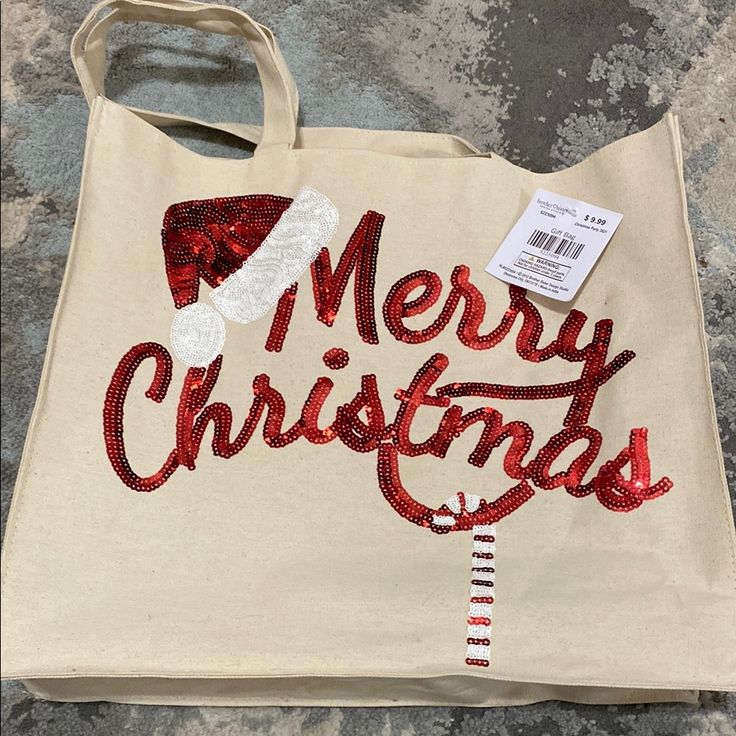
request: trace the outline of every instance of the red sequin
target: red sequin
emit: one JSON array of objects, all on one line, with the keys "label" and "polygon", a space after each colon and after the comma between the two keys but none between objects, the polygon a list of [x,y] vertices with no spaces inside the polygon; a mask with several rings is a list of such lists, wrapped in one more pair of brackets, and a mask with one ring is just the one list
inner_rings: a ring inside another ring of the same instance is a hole
[{"label": "red sequin", "polygon": [[384,216],[374,211],[367,211],[352,235],[333,273],[329,249],[323,248],[316,260],[312,263],[313,289],[317,318],[328,326],[332,325],[339,310],[342,299],[350,274],[355,271],[354,291],[356,324],[360,335],[364,342],[375,345],[379,342],[375,318],[374,297],[375,280],[379,245]]},{"label": "red sequin", "polygon": [[[671,489],[673,484],[669,478],[665,477],[651,485],[650,463],[647,440],[647,428],[640,428],[631,430],[628,448],[622,450],[613,461],[605,463],[591,483],[592,488],[601,504],[613,511],[630,511],[638,507],[645,501],[660,497]],[[626,480],[619,471],[629,463],[631,466],[630,480]]]},{"label": "red sequin", "polygon": [[[361,388],[352,401],[338,408],[334,426],[339,437],[345,446],[357,452],[363,453],[374,451],[383,439],[389,439],[392,435],[393,429],[386,426],[384,412],[378,389],[376,375],[368,374],[361,377]],[[359,416],[363,411],[367,421],[363,421]]]},{"label": "red sequin", "polygon": [[149,476],[141,476],[133,471],[127,457],[124,439],[124,406],[126,397],[135,372],[145,359],[151,358],[155,360],[154,377],[145,395],[154,402],[160,403],[164,400],[171,381],[173,361],[164,346],[149,342],[134,346],[123,357],[114,372],[106,393],[103,414],[103,433],[107,455],[117,475],[126,485],[134,490],[148,492],[155,490],[165,483],[178,467],[180,463],[178,453],[176,449],[171,452],[158,471]]},{"label": "red sequin", "polygon": [[293,199],[271,195],[247,195],[242,196],[186,201],[172,205],[165,213],[162,231],[162,239],[166,271],[171,292],[177,309],[196,302],[198,298],[200,277],[213,289],[218,286],[229,276],[240,268],[247,259],[261,244]]},{"label": "red sequin", "polygon": [[[377,470],[380,489],[393,508],[406,519],[440,534],[470,529],[474,525],[493,523],[528,501],[534,493],[528,481],[545,491],[564,486],[572,496],[583,497],[592,493],[610,510],[629,511],[667,492],[673,485],[666,476],[652,485],[646,429],[632,429],[629,445],[613,460],[603,464],[593,479],[584,485],[583,478],[597,458],[601,444],[600,432],[586,425],[565,428],[554,436],[525,464],[535,433],[526,422],[505,422],[501,413],[489,406],[466,413],[458,405],[447,406],[448,398],[428,393],[450,362],[441,352],[431,357],[417,372],[406,390],[397,391],[398,408],[393,422],[387,424],[375,374],[362,375],[360,390],[351,401],[338,408],[333,422],[322,426],[320,416],[334,383],[327,377],[317,378],[295,423],[284,430],[285,400],[264,373],[253,380],[253,401],[245,421],[235,437],[231,439],[233,410],[223,402],[207,403],[221,371],[221,355],[207,368],[189,368],[184,378],[177,411],[176,446],[158,472],[150,476],[140,476],[131,469],[123,438],[123,418],[125,399],[135,372],[146,358],[156,359],[155,375],[147,396],[158,403],[164,400],[171,380],[172,362],[167,350],[157,343],[143,343],[128,351],[113,375],[105,400],[104,429],[106,446],[113,468],[126,485],[136,490],[151,491],[161,486],[181,464],[193,471],[207,425],[213,424],[212,453],[228,459],[245,448],[264,413],[263,439],[272,448],[287,446],[301,437],[314,444],[323,444],[338,438],[346,447],[361,453],[377,451]],[[507,476],[521,482],[492,502],[481,499],[477,510],[456,515],[445,504],[434,510],[415,500],[399,479],[399,455],[411,457],[427,454],[443,458],[454,440],[477,423],[484,425],[479,438],[467,461],[483,468],[493,450],[509,439],[503,463]],[[410,439],[411,426],[418,410],[423,407],[446,408],[436,431],[421,443]],[[581,440],[588,444],[566,469],[552,474],[551,467],[567,447]],[[435,523],[435,514],[455,518],[451,526]],[[625,479],[620,470],[631,464],[630,480]]]},{"label": "red sequin", "polygon": [[298,284],[294,283],[288,288],[280,298],[278,302],[265,347],[268,352],[280,352],[282,348],[289,326],[293,311],[298,289]]},{"label": "red sequin", "polygon": [[[153,490],[163,484],[180,465],[193,471],[206,429],[212,424],[212,453],[229,458],[243,450],[263,418],[263,439],[271,448],[283,447],[300,439],[319,445],[336,439],[357,453],[376,452],[379,487],[393,508],[408,520],[442,534],[496,521],[528,501],[534,493],[530,484],[548,491],[562,486],[575,497],[594,495],[607,509],[627,511],[667,492],[673,484],[665,477],[651,485],[646,429],[632,429],[629,445],[614,459],[603,464],[590,482],[583,480],[600,453],[601,433],[586,424],[599,389],[636,356],[627,349],[608,360],[613,324],[608,318],[597,321],[589,344],[577,346],[587,316],[571,309],[554,338],[542,348],[543,318],[521,288],[510,286],[508,305],[495,326],[481,333],[487,310],[486,299],[470,279],[470,269],[460,263],[450,274],[450,289],[439,312],[428,327],[413,330],[407,323],[439,303],[443,282],[433,270],[419,270],[402,277],[389,290],[383,303],[384,324],[398,342],[420,344],[439,336],[458,310],[462,310],[455,330],[460,344],[473,350],[488,350],[500,344],[520,320],[514,348],[520,359],[538,364],[555,357],[582,365],[577,378],[553,384],[516,385],[457,381],[436,386],[450,366],[449,358],[440,352],[429,357],[405,386],[394,390],[398,404],[393,422],[387,423],[375,374],[362,375],[360,391],[326,423],[320,418],[334,383],[327,377],[317,378],[295,422],[285,428],[286,402],[264,373],[253,379],[253,402],[241,427],[232,438],[233,411],[223,402],[207,403],[222,368],[222,355],[205,368],[190,368],[184,377],[178,407],[174,449],[156,474],[141,477],[131,469],[123,439],[123,405],[135,371],[148,356],[156,360],[155,378],[147,395],[158,403],[164,399],[171,379],[171,359],[166,349],[154,343],[143,343],[127,353],[114,373],[105,401],[104,424],[106,447],[114,469],[125,483],[136,490]],[[200,277],[214,288],[241,265],[261,244],[292,200],[267,194],[177,203],[167,210],[162,233],[167,274],[177,308],[197,300]],[[454,440],[477,424],[482,429],[467,462],[482,469],[494,450],[506,444],[502,468],[517,484],[491,502],[481,499],[476,509],[455,513],[445,504],[433,510],[415,500],[399,479],[399,457],[431,456],[445,458]],[[355,323],[361,338],[370,345],[378,343],[374,290],[383,216],[370,210],[361,218],[333,270],[329,250],[323,249],[311,268],[316,318],[329,327],[335,322],[349,279],[354,274]],[[466,412],[453,398],[480,397],[508,401],[572,398],[562,430],[547,441],[532,459],[528,457],[535,437],[531,425],[519,420],[508,421],[491,405]],[[270,353],[282,350],[299,291],[295,283],[280,297],[265,346]],[[436,431],[422,439],[411,436],[417,412],[443,409]],[[324,364],[334,371],[346,367],[350,357],[344,349],[332,348],[323,355]],[[580,440],[586,444],[567,468],[553,472],[552,468],[565,449]],[[621,471],[630,463],[630,479],[625,479]]]},{"label": "red sequin", "polygon": [[347,351],[341,348],[336,347],[330,349],[323,354],[323,361],[326,366],[334,370],[338,370],[348,366],[350,357]]},{"label": "red sequin", "polygon": [[[509,490],[492,502],[481,499],[478,509],[473,512],[464,511],[461,515],[456,515],[444,504],[438,509],[433,509],[417,501],[403,485],[400,477],[398,457],[399,453],[394,445],[382,444],[378,450],[377,467],[379,486],[385,498],[398,514],[415,524],[431,529],[434,533],[443,534],[453,531],[466,531],[477,525],[494,523],[514,511],[529,500],[535,493],[525,480]],[[437,525],[434,518],[439,512],[455,516],[455,524],[451,526]]]},{"label": "red sequin", "polygon": [[[441,278],[433,271],[421,270],[407,275],[394,284],[388,293],[383,306],[384,321],[389,332],[399,341],[413,344],[426,342],[436,337],[447,325],[454,311],[457,302],[452,293],[440,314],[429,326],[419,330],[413,330],[406,327],[403,320],[426,311],[436,303],[442,290]],[[405,301],[410,293],[420,287],[424,288],[421,294],[409,302]]]},{"label": "red sequin", "polygon": [[490,626],[492,622],[490,618],[486,617],[476,616],[468,616],[467,621],[468,625],[475,625]]}]

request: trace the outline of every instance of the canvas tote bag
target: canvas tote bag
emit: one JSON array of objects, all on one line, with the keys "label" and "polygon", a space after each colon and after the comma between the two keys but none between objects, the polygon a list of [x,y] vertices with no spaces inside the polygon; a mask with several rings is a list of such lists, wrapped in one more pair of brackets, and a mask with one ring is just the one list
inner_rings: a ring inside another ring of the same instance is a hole
[{"label": "canvas tote bag", "polygon": [[[447,135],[298,128],[296,88],[271,33],[236,9],[210,5],[113,0],[94,10],[74,41],[74,60],[91,108],[77,223],[6,534],[3,562],[2,672],[44,698],[152,703],[384,705],[396,704],[514,705],[553,698],[592,703],[695,700],[697,689],[733,689],[736,684],[736,583],[734,532],[716,428],[683,184],[680,142],[675,117],[604,148],[576,166],[550,174],[532,173]],[[259,142],[252,160],[211,158],[188,151],[154,126],[188,122],[185,118],[127,108],[104,98],[104,38],[112,22],[154,21],[244,37],[255,57],[264,92],[264,127],[214,123],[213,127]],[[538,187],[624,213],[619,229],[574,301],[565,303],[509,287],[483,269]]]}]

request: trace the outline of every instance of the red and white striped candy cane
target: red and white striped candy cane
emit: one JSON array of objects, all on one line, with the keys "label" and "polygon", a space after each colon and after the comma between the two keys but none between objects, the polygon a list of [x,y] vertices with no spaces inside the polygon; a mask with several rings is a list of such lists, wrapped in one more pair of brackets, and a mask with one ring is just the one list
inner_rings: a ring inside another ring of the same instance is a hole
[{"label": "red and white striped candy cane", "polygon": [[[473,541],[470,598],[467,622],[467,636],[466,665],[489,667],[491,656],[492,614],[495,597],[495,524],[480,524],[472,527]],[[478,509],[481,502],[480,496],[458,492],[446,500],[439,512],[434,514],[432,521],[433,525],[450,528],[455,527],[459,518],[472,513]]]}]

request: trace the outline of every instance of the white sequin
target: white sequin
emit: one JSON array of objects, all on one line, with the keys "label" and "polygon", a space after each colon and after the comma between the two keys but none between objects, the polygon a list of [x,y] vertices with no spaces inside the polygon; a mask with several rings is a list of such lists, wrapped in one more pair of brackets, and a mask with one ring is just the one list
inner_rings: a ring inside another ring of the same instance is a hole
[{"label": "white sequin", "polygon": [[492,613],[492,604],[484,603],[479,603],[471,602],[469,605],[469,614],[472,616],[481,616],[490,618]]},{"label": "white sequin", "polygon": [[468,512],[472,512],[476,511],[479,507],[481,498],[477,495],[473,494],[465,494],[465,507]]},{"label": "white sequin", "polygon": [[219,310],[226,318],[239,323],[248,323],[260,318],[276,303],[283,293],[310,265],[335,233],[338,223],[338,212],[330,200],[312,188],[303,187],[260,246],[237,271],[232,274],[210,293],[210,298]]},{"label": "white sequin", "polygon": [[454,494],[454,495],[445,500],[444,504],[455,514],[459,514],[461,511],[461,506],[460,499],[458,494]]},{"label": "white sequin", "polygon": [[467,656],[471,658],[488,661],[490,660],[490,646],[484,645],[469,644],[467,647]]},{"label": "white sequin", "polygon": [[222,350],[225,339],[225,324],[219,313],[207,304],[196,303],[184,307],[177,312],[171,325],[171,342],[174,353],[185,364],[191,367],[206,367]]},{"label": "white sequin", "polygon": [[453,516],[445,515],[434,514],[432,522],[434,525],[441,526],[453,526],[455,522],[455,518]]},{"label": "white sequin", "polygon": [[491,632],[491,627],[483,625],[469,625],[467,628],[467,636],[470,638],[490,638]]},{"label": "white sequin", "polygon": [[473,545],[473,551],[481,553],[491,553],[495,552],[495,544],[491,542],[486,542],[474,540]]}]

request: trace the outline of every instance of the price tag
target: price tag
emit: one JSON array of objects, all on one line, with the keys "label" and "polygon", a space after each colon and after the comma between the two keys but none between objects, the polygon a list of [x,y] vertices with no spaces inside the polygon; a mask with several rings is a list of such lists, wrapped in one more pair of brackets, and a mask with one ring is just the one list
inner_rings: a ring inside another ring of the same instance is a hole
[{"label": "price tag", "polygon": [[623,214],[541,189],[537,189],[527,207],[510,231],[487,266],[486,271],[501,280],[561,301],[570,301],[578,291],[621,222]]}]

